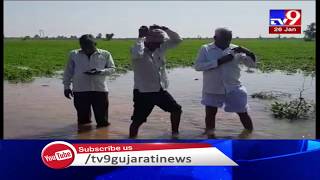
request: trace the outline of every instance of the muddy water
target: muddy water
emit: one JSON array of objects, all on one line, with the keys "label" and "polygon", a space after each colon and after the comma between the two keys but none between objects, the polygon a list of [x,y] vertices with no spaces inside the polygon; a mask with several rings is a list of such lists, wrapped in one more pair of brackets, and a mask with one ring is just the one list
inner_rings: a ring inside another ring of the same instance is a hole
[{"label": "muddy water", "polygon": [[[63,87],[60,78],[38,78],[31,83],[24,83],[12,84],[4,81],[4,134],[7,139],[17,138],[26,139],[32,138],[41,139],[49,139],[53,138],[66,139],[126,139],[128,136],[128,127],[130,123],[130,117],[133,110],[132,94],[133,78],[133,73],[129,72],[116,78],[112,78],[108,79],[110,104],[109,117],[111,126],[97,130],[94,123],[85,130],[78,133],[76,123],[76,112],[73,106],[73,101],[63,97]],[[243,128],[236,114],[226,113],[222,109],[218,111],[216,125],[216,138],[278,139],[315,138],[315,116],[311,116],[309,119],[292,122],[285,120],[273,119],[270,109],[271,101],[266,100],[254,99],[249,96],[248,101],[251,108],[250,113],[252,117],[255,129],[252,134],[246,134],[246,132],[241,132]],[[208,138],[202,134],[204,127],[204,107],[200,104],[202,80],[202,74],[190,68],[177,68],[169,71],[169,76],[170,84],[169,91],[183,107],[183,112],[180,129],[182,139],[189,139]],[[310,76],[306,77],[300,74],[287,75],[281,72],[263,73],[256,71],[253,73],[248,73],[243,70],[241,80],[246,87],[249,95],[256,92],[275,90],[293,94],[293,97],[298,94],[303,82],[305,82],[304,98],[315,101],[315,79]],[[148,118],[148,122],[142,125],[139,135],[139,139],[170,138],[170,125],[169,114],[162,111],[156,107]]]}]

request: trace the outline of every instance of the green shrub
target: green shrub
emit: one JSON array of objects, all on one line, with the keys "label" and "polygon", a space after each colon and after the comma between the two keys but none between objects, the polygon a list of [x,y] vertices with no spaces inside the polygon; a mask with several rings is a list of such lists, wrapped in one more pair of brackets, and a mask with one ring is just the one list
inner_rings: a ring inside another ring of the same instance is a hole
[{"label": "green shrub", "polygon": [[295,99],[288,102],[283,102],[275,101],[275,102],[271,104],[271,111],[272,111],[275,118],[283,119],[284,118],[292,120],[304,118],[308,117],[308,114],[312,107],[312,105],[305,100],[305,99],[301,97],[296,99]]}]

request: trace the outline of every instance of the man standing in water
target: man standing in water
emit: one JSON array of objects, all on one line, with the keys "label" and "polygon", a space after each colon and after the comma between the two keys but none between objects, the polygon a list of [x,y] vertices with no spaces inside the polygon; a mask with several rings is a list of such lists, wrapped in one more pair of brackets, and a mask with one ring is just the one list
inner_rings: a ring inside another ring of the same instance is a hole
[{"label": "man standing in water", "polygon": [[[65,97],[69,99],[74,98],[74,105],[77,111],[78,124],[80,129],[84,125],[91,123],[91,106],[92,106],[97,124],[97,128],[109,126],[108,117],[108,107],[109,103],[108,98],[108,90],[106,82],[106,75],[109,75],[115,71],[115,67],[112,56],[108,51],[96,48],[96,42],[94,38],[91,34],[86,34],[81,36],[79,40],[81,49],[73,50],[70,52],[68,61],[65,68],[63,80]],[[74,86],[71,91],[70,85]]]},{"label": "man standing in water", "polygon": [[253,129],[252,121],[248,113],[247,94],[245,87],[240,83],[240,71],[239,62],[249,67],[255,67],[256,56],[247,49],[229,43],[232,41],[232,32],[225,28],[219,28],[215,30],[214,41],[213,43],[206,44],[202,46],[199,52],[194,66],[197,71],[203,71],[203,80],[202,99],[201,103],[205,106],[205,110],[206,114],[205,119],[206,128],[205,132],[209,135],[214,135],[215,123],[215,117],[219,106],[220,109],[224,104],[224,110],[227,112],[234,112],[238,114],[241,122],[245,128],[251,132]]},{"label": "man standing in water", "polygon": [[[147,26],[141,26],[139,30],[139,36],[137,41],[131,50],[132,62],[134,74],[134,88],[133,92],[134,110],[131,118],[132,122],[130,126],[130,138],[134,138],[137,136],[139,127],[147,120],[147,118],[152,111],[155,105],[167,112],[170,112],[171,116],[170,115],[172,130],[172,135],[175,139],[178,135],[179,131],[178,131],[182,109],[180,105],[175,100],[166,90],[168,86],[168,81],[165,66],[165,54],[167,50],[178,45],[182,40],[177,33],[164,26],[152,25],[149,30]],[[165,41],[165,33],[168,35],[169,39]]]}]

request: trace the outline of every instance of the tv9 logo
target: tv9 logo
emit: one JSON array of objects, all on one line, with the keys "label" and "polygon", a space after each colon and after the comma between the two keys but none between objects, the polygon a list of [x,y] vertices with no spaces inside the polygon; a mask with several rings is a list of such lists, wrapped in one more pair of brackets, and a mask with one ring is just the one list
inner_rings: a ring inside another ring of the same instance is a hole
[{"label": "tv9 logo", "polygon": [[279,9],[275,10],[270,10],[269,27],[269,33],[272,34],[301,34],[302,13],[301,9]]},{"label": "tv9 logo", "polygon": [[75,154],[76,150],[75,149],[71,144],[61,141],[56,141],[46,145],[43,149],[41,153],[41,157],[44,164],[51,168],[56,169],[60,169],[69,167],[73,162],[75,158]]}]

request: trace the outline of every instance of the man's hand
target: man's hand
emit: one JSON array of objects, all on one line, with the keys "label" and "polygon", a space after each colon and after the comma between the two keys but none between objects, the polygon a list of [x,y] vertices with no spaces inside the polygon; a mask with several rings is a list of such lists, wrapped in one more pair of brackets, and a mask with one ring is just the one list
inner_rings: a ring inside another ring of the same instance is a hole
[{"label": "man's hand", "polygon": [[235,53],[239,53],[252,54],[252,53],[249,49],[239,46],[237,47],[232,49]]},{"label": "man's hand", "polygon": [[160,29],[164,31],[166,31],[168,28],[169,30],[169,28],[165,26],[160,26],[155,24],[149,27],[150,30],[155,29]]},{"label": "man's hand", "polygon": [[254,53],[253,53],[249,50],[240,46],[237,47],[233,49],[232,50],[236,53],[245,53],[245,54],[253,59],[254,62],[255,60],[255,58]]},{"label": "man's hand", "polygon": [[[65,89],[64,91],[64,95],[66,98],[71,99],[72,96],[73,98],[73,93],[71,89]],[[71,97],[70,98],[70,96],[71,96]]]},{"label": "man's hand", "polygon": [[248,52],[248,50],[240,46],[237,47],[232,49],[235,53],[244,53]]},{"label": "man's hand", "polygon": [[234,57],[232,54],[227,54],[229,55],[226,55],[222,57],[219,59],[218,60],[218,65],[221,65],[228,62],[232,61]]},{"label": "man's hand", "polygon": [[96,75],[101,73],[103,71],[99,70],[98,70],[94,68],[95,69],[92,69],[89,71],[84,72],[85,74],[90,75]]},{"label": "man's hand", "polygon": [[161,26],[161,28],[164,32],[165,31],[168,29],[169,29],[169,28],[165,26]]},{"label": "man's hand", "polygon": [[147,26],[141,26],[139,29],[139,38],[146,37],[146,35],[147,35],[149,30]]}]

